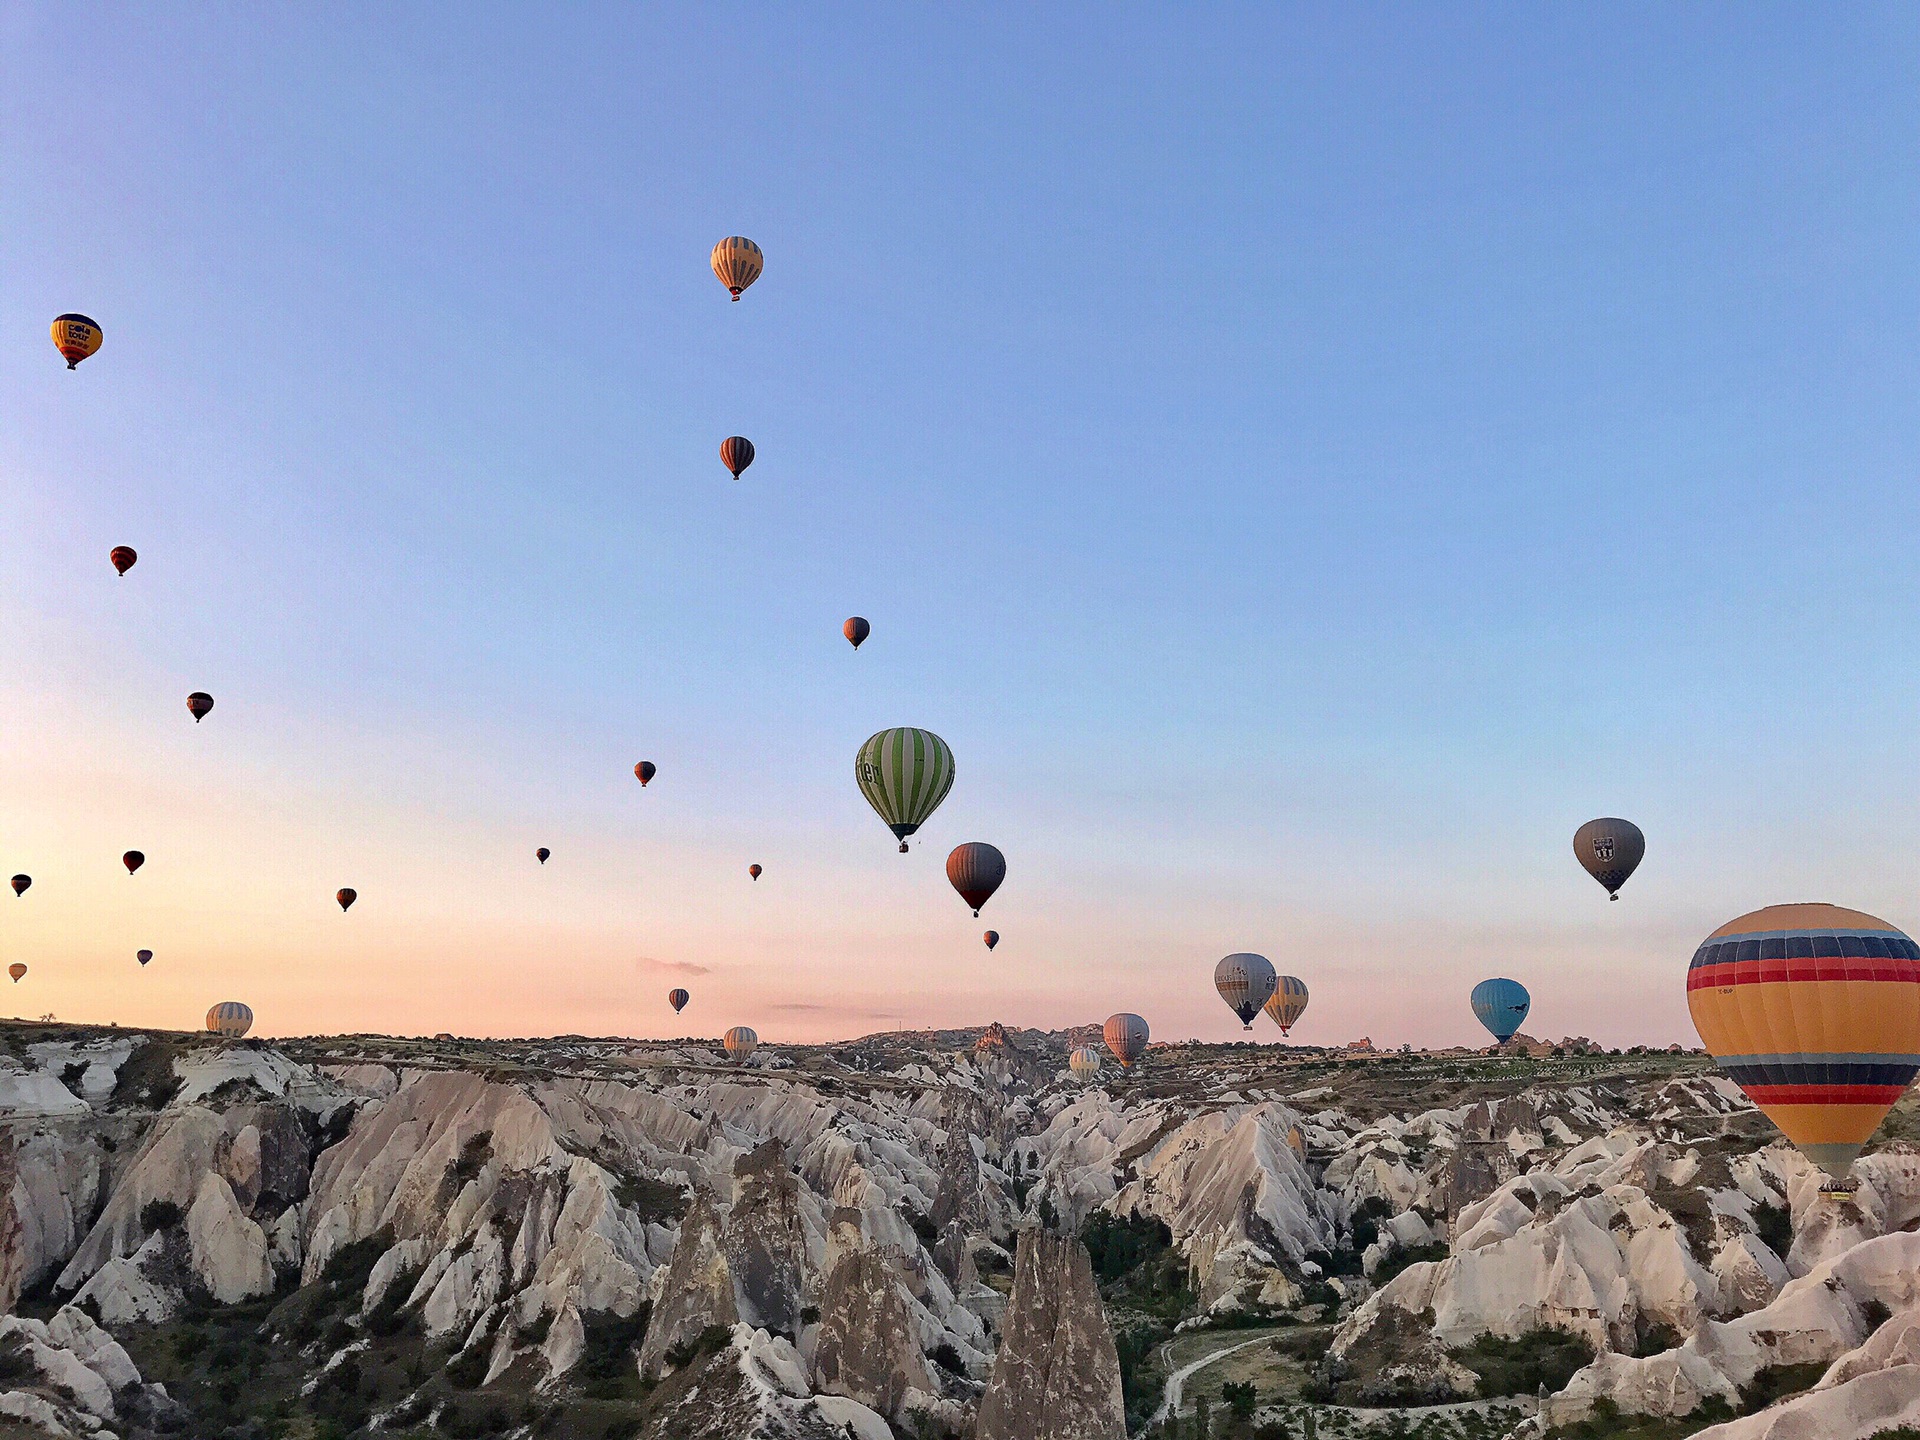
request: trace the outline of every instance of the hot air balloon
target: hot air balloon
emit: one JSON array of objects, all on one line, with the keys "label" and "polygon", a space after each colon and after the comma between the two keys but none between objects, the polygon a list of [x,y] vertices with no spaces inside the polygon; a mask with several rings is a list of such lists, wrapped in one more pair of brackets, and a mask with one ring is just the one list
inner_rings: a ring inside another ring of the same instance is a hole
[{"label": "hot air balloon", "polygon": [[749,1027],[737,1026],[727,1030],[723,1041],[724,1047],[729,1057],[745,1061],[753,1054],[759,1043],[756,1032]]},{"label": "hot air balloon", "polygon": [[909,727],[897,727],[877,732],[862,745],[856,757],[856,778],[863,795],[900,841],[900,853],[908,852],[907,840],[940,804],[953,785],[955,773],[954,757],[946,743],[930,731]]},{"label": "hot air balloon", "polygon": [[761,275],[764,264],[764,256],[759,246],[745,237],[731,236],[717,243],[711,254],[711,263],[714,273],[729,290],[734,301],[738,301],[742,292]]},{"label": "hot air balloon", "polygon": [[1003,854],[993,845],[983,842],[967,842],[955,848],[947,857],[946,868],[949,881],[965,901],[972,907],[974,916],[978,916],[980,909],[997,890],[1005,878],[1006,866]]},{"label": "hot air balloon", "polygon": [[987,930],[984,934],[983,938],[986,946],[990,951],[996,947],[1000,938],[998,932],[994,930]]},{"label": "hot air balloon", "polygon": [[135,564],[138,558],[137,553],[132,547],[121,545],[113,547],[110,553],[110,559],[118,574],[122,576]]},{"label": "hot air balloon", "polygon": [[187,706],[197,724],[214,706],[213,696],[205,692],[192,692],[187,698]]},{"label": "hot air balloon", "polygon": [[762,867],[757,863],[753,863],[748,867],[750,876],[755,882],[759,878],[762,872]]},{"label": "hot air balloon", "polygon": [[147,965],[153,957],[153,952],[149,949],[142,949],[137,951],[136,956],[137,962],[143,966]]},{"label": "hot air balloon", "polygon": [[1244,1029],[1251,1030],[1253,1020],[1275,991],[1277,980],[1272,965],[1265,957],[1247,952],[1238,952],[1224,957],[1217,963],[1214,975],[1216,989],[1229,1006],[1242,1021]]},{"label": "hot air balloon", "polygon": [[668,993],[668,1001],[676,1014],[683,1010],[690,1000],[690,995],[688,991],[682,988],[675,988]]},{"label": "hot air balloon", "polygon": [[1609,892],[1609,899],[1617,901],[1619,890],[1639,865],[1645,853],[1645,838],[1639,828],[1631,822],[1617,818],[1599,818],[1583,824],[1576,832],[1573,842],[1574,853],[1581,866]]},{"label": "hot air balloon", "polygon": [[1523,1022],[1530,1008],[1530,997],[1525,988],[1517,982],[1507,978],[1491,978],[1481,982],[1471,991],[1470,1002],[1474,1013],[1500,1044],[1507,1043]]},{"label": "hot air balloon", "polygon": [[1864,913],[1824,903],[1776,905],[1740,917],[1717,929],[1697,950],[1688,969],[1687,994],[1691,1017],[1707,1051],[1791,1142],[1830,1178],[1827,1189],[1845,1189],[1848,1167],[1920,1069],[1920,946],[1893,925]]},{"label": "hot air balloon", "polygon": [[54,343],[65,359],[70,370],[77,368],[78,364],[98,351],[103,338],[101,328],[90,317],[76,313],[67,313],[58,316],[52,324],[51,335]]},{"label": "hot air balloon", "polygon": [[1090,1046],[1081,1046],[1074,1049],[1069,1058],[1069,1067],[1072,1074],[1082,1081],[1090,1081],[1099,1074],[1102,1068],[1102,1062],[1098,1051]]},{"label": "hot air balloon", "polygon": [[843,634],[856,651],[871,633],[871,626],[864,617],[855,616],[847,619],[843,625]]},{"label": "hot air balloon", "polygon": [[123,854],[123,864],[130,875],[137,871],[145,862],[145,857],[142,852],[135,850],[130,850]]},{"label": "hot air balloon", "polygon": [[634,773],[644,788],[657,773],[657,768],[653,762],[643,760],[634,766]]},{"label": "hot air balloon", "polygon": [[8,966],[8,973],[15,984],[26,974],[28,968],[24,963],[14,962]]},{"label": "hot air balloon", "polygon": [[1280,1028],[1284,1037],[1298,1020],[1308,1004],[1308,990],[1304,982],[1293,976],[1281,976],[1278,981],[1275,991],[1263,1008],[1268,1015]]},{"label": "hot air balloon", "polygon": [[1136,1014],[1121,1012],[1108,1017],[1103,1028],[1103,1040],[1125,1069],[1130,1069],[1144,1053],[1149,1039],[1149,1029],[1146,1021]]},{"label": "hot air balloon", "polygon": [[541,864],[544,865],[550,857],[551,852],[546,846],[538,847],[535,853],[537,861]]},{"label": "hot air balloon", "polygon": [[720,448],[720,457],[736,481],[743,471],[753,463],[755,452],[752,443],[743,436],[731,436],[724,440]]},{"label": "hot air balloon", "polygon": [[207,1031],[229,1038],[238,1039],[245,1036],[251,1028],[254,1016],[249,1006],[241,1002],[228,1001],[216,1004],[207,1012],[205,1024]]},{"label": "hot air balloon", "polygon": [[23,873],[11,877],[11,886],[17,897],[22,895],[32,884],[31,877]]},{"label": "hot air balloon", "polygon": [[342,888],[336,892],[336,899],[343,912],[349,909],[357,899],[357,891],[352,888]]}]

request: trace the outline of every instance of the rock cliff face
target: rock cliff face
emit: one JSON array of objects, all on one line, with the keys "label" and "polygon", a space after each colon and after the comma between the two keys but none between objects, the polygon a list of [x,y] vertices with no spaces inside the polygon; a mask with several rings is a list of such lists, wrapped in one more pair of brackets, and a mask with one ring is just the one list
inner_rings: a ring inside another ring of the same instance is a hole
[{"label": "rock cliff face", "polygon": [[1001,1349],[978,1413],[976,1440],[1124,1440],[1126,1429],[1118,1355],[1084,1246],[1028,1228],[1019,1237],[1012,1292],[1004,1319]]}]

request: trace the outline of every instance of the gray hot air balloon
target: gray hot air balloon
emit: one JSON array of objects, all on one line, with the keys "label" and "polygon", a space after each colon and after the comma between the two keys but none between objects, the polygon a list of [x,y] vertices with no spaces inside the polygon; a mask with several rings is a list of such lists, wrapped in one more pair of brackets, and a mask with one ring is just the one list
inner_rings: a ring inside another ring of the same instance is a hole
[{"label": "gray hot air balloon", "polygon": [[1252,1027],[1252,1021],[1275,991],[1278,978],[1270,962],[1258,954],[1240,952],[1226,956],[1217,963],[1214,977],[1217,990],[1249,1031]]},{"label": "gray hot air balloon", "polygon": [[999,887],[1007,874],[1004,855],[993,845],[983,842],[967,842],[955,848],[949,855],[946,866],[948,879],[955,889],[972,908],[975,918],[980,914],[980,909]]},{"label": "gray hot air balloon", "polygon": [[1098,1051],[1090,1046],[1082,1046],[1075,1049],[1070,1055],[1069,1068],[1075,1078],[1088,1083],[1098,1076],[1102,1068],[1102,1061]]},{"label": "gray hot air balloon", "polygon": [[1120,1012],[1109,1017],[1103,1026],[1103,1039],[1124,1069],[1130,1069],[1144,1054],[1149,1038],[1149,1029],[1146,1021],[1138,1015],[1128,1012]]},{"label": "gray hot air balloon", "polygon": [[1578,829],[1572,843],[1576,857],[1584,869],[1609,892],[1610,899],[1617,900],[1619,890],[1639,865],[1645,853],[1645,838],[1640,829],[1631,822],[1620,818],[1604,817],[1587,822]]}]

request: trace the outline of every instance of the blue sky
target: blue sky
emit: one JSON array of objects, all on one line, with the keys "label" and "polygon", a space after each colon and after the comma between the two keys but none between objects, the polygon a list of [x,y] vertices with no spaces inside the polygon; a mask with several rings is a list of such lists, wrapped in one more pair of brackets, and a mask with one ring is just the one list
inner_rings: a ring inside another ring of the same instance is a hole
[{"label": "blue sky", "polygon": [[[0,681],[14,700],[0,729],[0,866],[36,874],[28,899],[0,906],[0,951],[30,964],[21,1013],[188,1025],[217,998],[252,999],[264,1030],[714,1033],[735,1022],[790,1040],[925,1022],[1071,1024],[1134,1008],[1163,1036],[1238,1034],[1209,980],[1219,954],[1260,950],[1313,987],[1304,1038],[1472,1042],[1471,982],[1508,973],[1533,990],[1533,1033],[1690,1040],[1680,972],[1698,939],[1731,916],[1775,900],[1830,899],[1920,926],[1913,898],[1920,183],[1920,23],[1908,9],[1461,7],[963,10],[832,7],[149,11],[19,5],[0,15]],[[954,745],[959,783],[904,860],[851,784],[858,742],[895,723],[928,725]],[[1596,813],[1637,818],[1650,856],[1617,906],[1574,866],[1570,833]],[[978,925],[946,887],[939,858],[967,838],[999,844],[1012,873]],[[706,267],[713,241],[738,232],[765,247],[766,276],[734,306]],[[99,318],[106,346],[70,376],[45,331],[67,309]],[[715,452],[735,432],[759,450],[736,484]],[[697,996],[682,1024],[658,999],[681,976]],[[875,626],[858,655],[838,635],[854,612]],[[125,581],[104,560],[115,542],[143,555]],[[197,728],[182,703],[198,687],[218,704]]]}]

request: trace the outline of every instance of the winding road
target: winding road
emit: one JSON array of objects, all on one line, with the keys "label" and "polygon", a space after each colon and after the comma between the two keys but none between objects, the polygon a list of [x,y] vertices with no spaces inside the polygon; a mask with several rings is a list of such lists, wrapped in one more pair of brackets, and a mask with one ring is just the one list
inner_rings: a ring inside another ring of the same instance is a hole
[{"label": "winding road", "polygon": [[1158,1424],[1170,1414],[1177,1411],[1181,1400],[1184,1383],[1197,1372],[1231,1355],[1268,1341],[1272,1335],[1263,1333],[1255,1338],[1213,1351],[1173,1372],[1168,1378],[1162,1402],[1152,1418],[1150,1424]]}]

